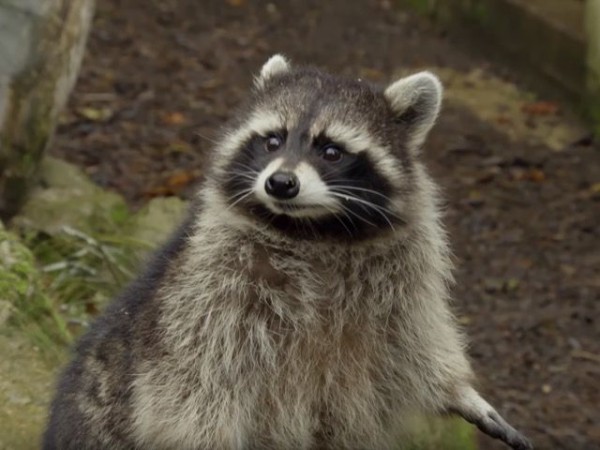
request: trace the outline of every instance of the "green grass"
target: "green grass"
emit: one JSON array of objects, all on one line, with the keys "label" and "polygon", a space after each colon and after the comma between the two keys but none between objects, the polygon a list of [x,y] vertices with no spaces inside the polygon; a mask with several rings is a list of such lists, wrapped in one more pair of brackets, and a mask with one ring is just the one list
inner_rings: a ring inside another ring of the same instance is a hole
[{"label": "green grass", "polygon": [[127,282],[133,278],[138,264],[140,251],[149,249],[148,245],[125,236],[116,234],[96,234],[88,233],[69,227],[63,227],[61,231],[51,236],[39,235],[32,239],[29,245],[39,265],[43,281],[51,298],[55,299],[55,303],[60,315],[66,323],[69,335],[76,335],[86,328],[90,320],[100,312],[113,296],[117,294]]},{"label": "green grass", "polygon": [[150,246],[116,232],[112,234],[86,233],[70,227],[65,227],[51,235],[33,231],[19,239],[13,234],[2,231],[0,238],[0,247],[11,253],[12,262],[7,271],[4,266],[0,272],[0,291],[10,293],[7,297],[11,306],[9,323],[24,331],[42,351],[53,353],[55,348],[70,344],[76,336],[86,329],[91,319],[99,313],[113,296],[132,278],[139,262],[139,254]]},{"label": "green grass", "polygon": [[70,342],[70,334],[45,289],[33,254],[14,234],[6,231],[0,226],[0,297],[4,314],[3,320],[25,331],[27,335],[31,337],[35,344],[42,348],[53,348],[55,343],[65,343]]}]

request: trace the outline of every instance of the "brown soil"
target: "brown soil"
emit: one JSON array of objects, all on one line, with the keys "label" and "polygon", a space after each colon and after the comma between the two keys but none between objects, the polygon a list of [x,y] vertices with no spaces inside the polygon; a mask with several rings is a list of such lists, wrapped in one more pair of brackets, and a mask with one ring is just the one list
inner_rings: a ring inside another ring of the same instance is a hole
[{"label": "brown soil", "polygon": [[[497,408],[534,440],[537,449],[600,450],[600,248],[600,152],[590,142],[582,141],[559,152],[514,141],[458,105],[448,104],[425,152],[434,174],[446,189],[448,221],[458,261],[456,304],[472,341],[471,354],[484,391]],[[297,0],[278,2],[235,0],[209,1],[187,0],[101,0],[81,77],[51,152],[83,166],[98,184],[120,191],[135,207],[158,195],[189,195],[193,181],[202,174],[204,159],[217,130],[250,86],[253,74],[270,54],[281,51],[297,61],[321,65],[334,71],[386,81],[394,71],[433,65],[461,70],[490,66],[484,61],[468,56],[416,18],[393,10],[389,1]],[[502,448],[482,436],[482,449]]]}]

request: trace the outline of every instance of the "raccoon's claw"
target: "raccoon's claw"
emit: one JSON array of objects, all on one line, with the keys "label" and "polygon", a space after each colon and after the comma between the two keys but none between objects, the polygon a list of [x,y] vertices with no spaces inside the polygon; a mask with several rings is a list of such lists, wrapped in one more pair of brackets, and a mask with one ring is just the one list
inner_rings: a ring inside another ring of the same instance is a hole
[{"label": "raccoon's claw", "polygon": [[533,447],[529,440],[509,424],[495,411],[490,411],[485,416],[471,419],[465,417],[465,419],[475,425],[484,433],[494,438],[501,440],[511,447],[514,450],[532,450]]},{"label": "raccoon's claw", "polygon": [[450,407],[450,411],[459,415],[469,422],[477,426],[479,430],[488,435],[504,442],[514,450],[533,450],[533,445],[523,435],[514,428],[490,405],[471,387],[467,387],[459,391],[455,404]]}]

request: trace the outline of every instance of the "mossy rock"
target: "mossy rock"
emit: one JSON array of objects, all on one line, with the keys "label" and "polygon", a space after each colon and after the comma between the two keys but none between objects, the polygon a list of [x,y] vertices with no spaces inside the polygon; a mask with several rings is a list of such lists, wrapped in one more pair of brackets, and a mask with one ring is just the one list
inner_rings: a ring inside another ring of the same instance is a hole
[{"label": "mossy rock", "polygon": [[187,203],[176,197],[167,197],[163,198],[159,197],[152,200],[132,217],[130,232],[132,237],[144,243],[153,248],[162,243],[179,224],[183,218],[187,207]]},{"label": "mossy rock", "polygon": [[[38,184],[19,215],[11,221],[11,226],[29,247],[43,271],[44,282],[48,285],[50,294],[64,321],[68,322],[70,332],[76,335],[136,273],[138,267],[149,251],[161,244],[179,223],[186,208],[186,203],[178,198],[157,198],[152,200],[135,215],[130,212],[123,198],[116,193],[104,190],[92,182],[82,170],[67,162],[48,157],[42,163]],[[5,308],[0,307],[0,316]]]},{"label": "mossy rock", "polygon": [[24,232],[42,232],[51,236],[60,232],[65,226],[85,233],[113,235],[135,240],[147,248],[153,248],[159,245],[177,226],[182,219],[188,203],[176,197],[151,199],[138,213],[131,214],[125,201],[119,194],[105,190],[96,185],[81,169],[67,162],[47,156],[41,164],[38,186],[34,189],[20,214],[11,221],[12,227]]},{"label": "mossy rock", "polygon": [[43,231],[51,235],[59,231],[62,227],[67,226],[86,232],[93,230],[97,232],[113,232],[129,220],[129,215],[127,206],[123,198],[118,194],[104,190],[96,185],[77,167],[64,161],[47,156],[41,163],[38,186],[33,190],[19,215],[12,220],[11,225],[21,229]]}]

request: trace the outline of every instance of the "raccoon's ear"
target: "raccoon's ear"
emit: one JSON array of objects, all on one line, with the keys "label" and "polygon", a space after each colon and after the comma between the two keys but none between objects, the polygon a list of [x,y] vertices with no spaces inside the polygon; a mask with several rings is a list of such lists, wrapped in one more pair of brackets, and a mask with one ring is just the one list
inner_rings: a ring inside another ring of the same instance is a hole
[{"label": "raccoon's ear", "polygon": [[266,82],[274,76],[280,74],[284,73],[290,70],[290,65],[287,59],[283,55],[277,54],[270,58],[263,66],[261,69],[260,74],[255,80],[255,85],[260,88],[263,87]]},{"label": "raccoon's ear", "polygon": [[418,149],[423,143],[428,133],[434,124],[441,107],[443,88],[438,78],[430,72],[421,72],[414,75],[398,80],[386,88],[384,94],[392,108],[396,113],[399,120],[407,125],[409,130],[409,140],[408,145],[410,149]]}]

